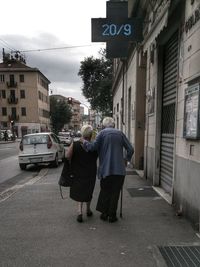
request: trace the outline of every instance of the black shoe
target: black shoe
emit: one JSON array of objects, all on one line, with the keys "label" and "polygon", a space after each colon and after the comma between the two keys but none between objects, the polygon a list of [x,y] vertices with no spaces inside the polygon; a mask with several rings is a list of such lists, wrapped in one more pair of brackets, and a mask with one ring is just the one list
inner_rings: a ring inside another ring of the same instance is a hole
[{"label": "black shoe", "polygon": [[100,219],[104,221],[107,221],[108,219],[108,215],[106,213],[102,213],[100,216]]},{"label": "black shoe", "polygon": [[77,217],[77,222],[81,223],[82,222],[83,222],[82,214],[79,214]]},{"label": "black shoe", "polygon": [[110,222],[108,223],[113,223],[119,220],[118,219],[116,216],[109,216],[108,221]]},{"label": "black shoe", "polygon": [[89,217],[93,216],[93,212],[90,210],[88,211],[86,212],[88,213],[86,213],[88,217]]}]

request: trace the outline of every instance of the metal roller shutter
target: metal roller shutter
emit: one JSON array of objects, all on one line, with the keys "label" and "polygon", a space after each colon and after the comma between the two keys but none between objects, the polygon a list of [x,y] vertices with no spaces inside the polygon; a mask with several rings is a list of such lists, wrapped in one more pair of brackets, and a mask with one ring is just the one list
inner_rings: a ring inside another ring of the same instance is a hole
[{"label": "metal roller shutter", "polygon": [[170,39],[166,44],[164,48],[163,85],[162,98],[162,115],[161,136],[160,159],[160,183],[164,190],[171,193],[173,173],[173,167],[174,145],[174,137],[175,121],[176,99],[177,76],[178,66],[178,35],[176,32]]}]

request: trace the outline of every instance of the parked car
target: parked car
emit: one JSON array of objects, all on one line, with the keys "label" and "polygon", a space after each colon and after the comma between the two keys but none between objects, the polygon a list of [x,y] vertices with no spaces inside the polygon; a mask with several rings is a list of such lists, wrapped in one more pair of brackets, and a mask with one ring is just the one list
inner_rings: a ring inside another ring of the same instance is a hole
[{"label": "parked car", "polygon": [[55,167],[59,166],[58,165],[60,160],[64,161],[65,153],[64,146],[60,141],[57,135],[56,134],[47,132],[49,133],[37,133],[24,135],[21,140],[19,148],[19,155],[18,157],[19,161],[19,165],[22,170],[25,170],[27,165],[30,164],[46,163],[50,163]]},{"label": "parked car", "polygon": [[73,141],[79,141],[81,137],[82,136],[80,131],[77,131],[74,136]]},{"label": "parked car", "polygon": [[62,144],[63,143],[65,145],[69,146],[72,142],[73,139],[72,138],[70,132],[60,132],[59,131],[58,136]]}]

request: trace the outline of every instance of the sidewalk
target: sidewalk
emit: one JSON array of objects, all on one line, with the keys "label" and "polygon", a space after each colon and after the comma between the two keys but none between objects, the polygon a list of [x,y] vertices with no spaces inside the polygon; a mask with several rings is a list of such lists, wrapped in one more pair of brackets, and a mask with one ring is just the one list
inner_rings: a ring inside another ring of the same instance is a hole
[{"label": "sidewalk", "polygon": [[[195,245],[200,246],[200,240],[192,228],[189,222],[182,217],[177,217],[173,208],[154,191],[146,180],[140,177],[132,170],[128,170],[124,186],[123,195],[123,218],[113,224],[101,221],[98,213],[95,208],[99,190],[99,180],[96,184],[92,206],[95,215],[91,218],[84,217],[84,222],[80,223],[76,222],[76,204],[68,197],[64,200],[61,199],[57,182],[62,166],[57,169],[50,169],[49,174],[43,177],[38,177],[37,180],[28,183],[9,198],[0,203],[0,266],[13,267],[31,266],[74,267],[141,267],[172,266],[174,265],[168,265],[159,251],[167,246],[188,246]],[[65,189],[64,194],[68,195],[69,189]],[[179,265],[182,266],[200,266],[198,265]]]}]

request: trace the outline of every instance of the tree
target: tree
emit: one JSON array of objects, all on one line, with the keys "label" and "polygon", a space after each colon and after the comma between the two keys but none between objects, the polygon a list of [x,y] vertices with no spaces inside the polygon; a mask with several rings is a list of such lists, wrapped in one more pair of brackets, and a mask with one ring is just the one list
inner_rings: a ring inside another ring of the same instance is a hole
[{"label": "tree", "polygon": [[68,104],[63,100],[57,99],[56,97],[52,96],[50,98],[50,113],[51,121],[53,129],[54,132],[57,133],[60,131],[61,131],[65,124],[69,123],[71,119],[72,115],[71,109],[70,108]]},{"label": "tree", "polygon": [[105,51],[100,51],[101,58],[94,58],[93,56],[85,58],[81,63],[81,65],[78,74],[82,79],[83,83],[82,92],[83,94],[90,104],[92,109],[101,112],[104,116],[112,114],[112,77],[113,67],[112,60],[105,57]]}]

